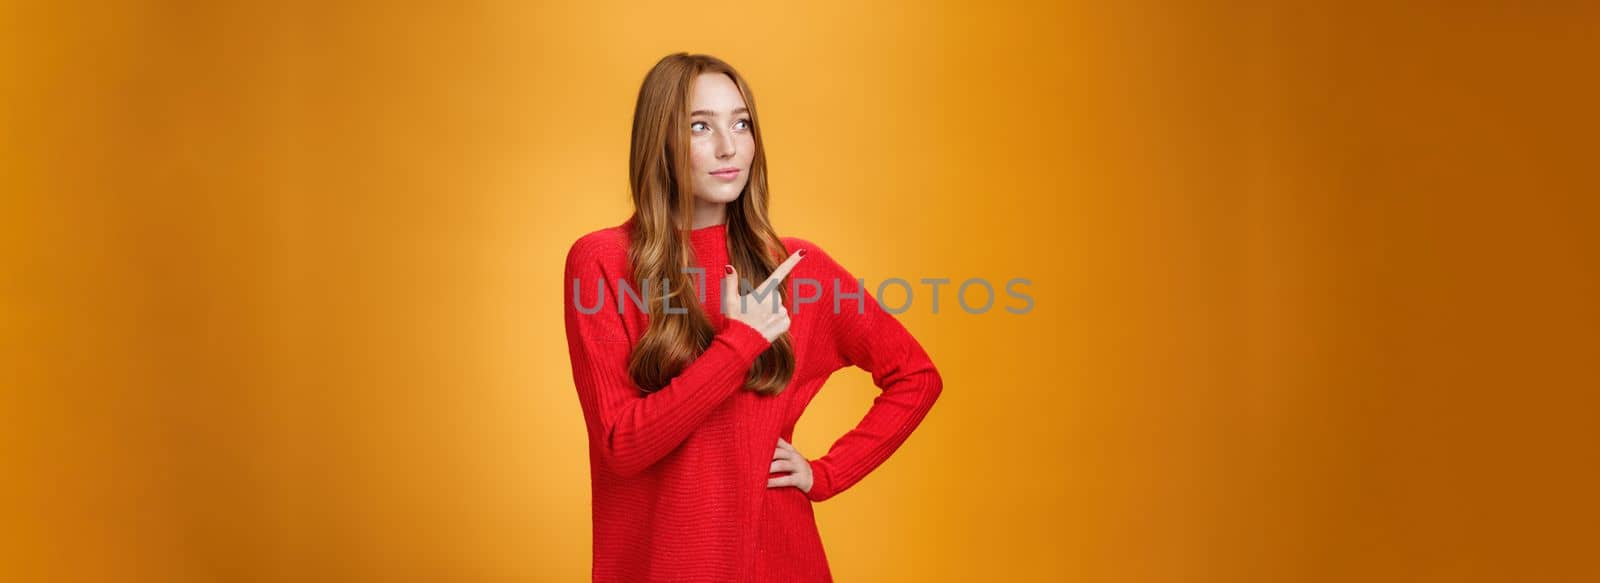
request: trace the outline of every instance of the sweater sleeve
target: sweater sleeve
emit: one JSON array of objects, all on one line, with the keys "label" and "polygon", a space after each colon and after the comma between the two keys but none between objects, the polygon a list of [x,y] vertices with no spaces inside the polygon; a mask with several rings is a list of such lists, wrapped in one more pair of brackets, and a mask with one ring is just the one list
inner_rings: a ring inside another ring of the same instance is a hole
[{"label": "sweater sleeve", "polygon": [[[753,327],[729,318],[704,352],[661,389],[645,395],[632,379],[627,369],[632,349],[617,302],[615,274],[608,274],[600,257],[605,251],[581,240],[568,253],[565,272],[565,324],[572,370],[592,449],[598,453],[605,466],[621,476],[637,475],[670,453],[724,401],[743,385],[753,360],[771,344]],[[629,309],[638,309],[629,301],[625,303]]]},{"label": "sweater sleeve", "polygon": [[[874,296],[853,276],[824,252],[811,245],[808,260],[814,255],[828,280],[837,279],[839,293],[835,294],[833,281],[823,281],[824,297],[829,319],[829,334],[840,366],[855,366],[869,372],[880,393],[857,425],[833,443],[826,454],[810,463],[813,474],[813,485],[807,496],[813,501],[824,501],[851,487],[889,458],[902,444],[928,413],[942,391],[941,375],[921,345],[894,316],[882,308]],[[832,310],[835,295],[841,296],[838,310]],[[858,300],[852,295],[858,290],[862,299]]]}]

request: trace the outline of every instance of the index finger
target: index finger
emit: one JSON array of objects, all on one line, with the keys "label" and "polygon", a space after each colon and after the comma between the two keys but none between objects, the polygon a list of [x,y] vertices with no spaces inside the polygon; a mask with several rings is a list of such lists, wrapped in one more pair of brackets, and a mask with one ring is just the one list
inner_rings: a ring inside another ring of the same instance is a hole
[{"label": "index finger", "polygon": [[759,289],[770,289],[768,286],[782,281],[804,256],[805,250],[802,249],[797,252],[792,254],[787,258],[771,273],[767,279],[763,281]]}]

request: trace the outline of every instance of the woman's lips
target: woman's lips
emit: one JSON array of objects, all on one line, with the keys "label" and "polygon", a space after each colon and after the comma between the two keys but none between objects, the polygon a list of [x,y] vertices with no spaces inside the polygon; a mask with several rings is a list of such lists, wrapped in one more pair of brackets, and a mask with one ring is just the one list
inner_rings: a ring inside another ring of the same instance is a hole
[{"label": "woman's lips", "polygon": [[738,169],[725,169],[711,172],[711,175],[725,181],[732,181],[737,179],[741,171]]}]

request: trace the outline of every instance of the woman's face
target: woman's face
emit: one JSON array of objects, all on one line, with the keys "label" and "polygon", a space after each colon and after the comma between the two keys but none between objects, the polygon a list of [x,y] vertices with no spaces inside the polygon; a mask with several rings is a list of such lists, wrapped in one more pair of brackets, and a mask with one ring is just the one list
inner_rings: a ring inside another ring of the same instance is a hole
[{"label": "woman's face", "polygon": [[736,200],[747,182],[755,146],[751,120],[744,101],[736,85],[727,75],[720,73],[706,73],[698,76],[694,84],[689,120],[691,160],[694,193],[698,200],[714,203],[726,203]]}]

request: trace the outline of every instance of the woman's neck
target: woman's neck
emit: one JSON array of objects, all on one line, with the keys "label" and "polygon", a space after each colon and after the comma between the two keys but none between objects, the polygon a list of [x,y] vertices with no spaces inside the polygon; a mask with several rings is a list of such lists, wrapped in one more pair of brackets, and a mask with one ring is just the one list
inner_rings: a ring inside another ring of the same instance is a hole
[{"label": "woman's neck", "polygon": [[703,201],[696,199],[691,228],[696,229],[715,225],[724,224],[726,217],[726,203],[715,203]]}]

